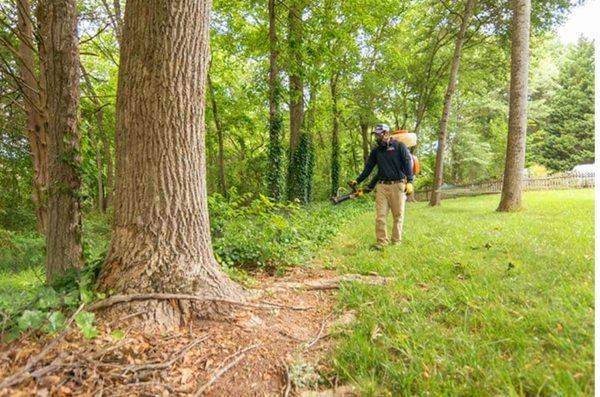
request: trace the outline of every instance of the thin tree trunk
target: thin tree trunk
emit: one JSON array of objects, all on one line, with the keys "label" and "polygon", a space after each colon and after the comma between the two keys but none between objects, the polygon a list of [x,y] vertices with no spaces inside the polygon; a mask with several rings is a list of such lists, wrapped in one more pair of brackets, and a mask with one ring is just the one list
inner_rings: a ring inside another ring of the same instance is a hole
[{"label": "thin tree trunk", "polygon": [[522,179],[525,160],[527,124],[527,104],[529,61],[529,45],[531,0],[512,0],[513,16],[511,39],[511,75],[510,94],[509,127],[506,154],[505,168],[501,198],[497,211],[511,211],[521,208],[522,202]]},{"label": "thin tree trunk", "polygon": [[400,129],[399,119],[398,115],[396,111],[394,111],[393,114],[395,126],[395,129],[398,130]]},{"label": "thin tree trunk", "polygon": [[[129,0],[126,6],[121,50],[116,117],[116,162],[117,172],[111,244],[99,281],[99,289],[119,293],[173,292],[213,297],[243,298],[243,290],[222,272],[213,255],[208,215],[204,137],[205,86],[209,55],[209,18],[211,1],[181,0]],[[141,308],[147,311],[145,318],[151,326],[173,327],[189,320],[191,305],[180,301],[178,306],[166,301],[133,303],[135,311]]]},{"label": "thin tree trunk", "polygon": [[46,123],[45,100],[46,95],[40,82],[35,76],[35,53],[31,6],[29,0],[17,0],[17,29],[19,33],[20,42],[18,50],[17,63],[19,71],[23,84],[20,84],[27,116],[27,126],[31,160],[33,167],[33,184],[32,199],[36,213],[37,225],[38,232],[45,234],[47,227],[47,211],[45,199],[48,175],[47,140],[47,127]]},{"label": "thin tree trunk", "polygon": [[289,78],[290,90],[290,154],[294,153],[298,145],[300,137],[300,133],[303,123],[304,109],[303,94],[304,86],[302,73],[303,69],[302,58],[303,25],[302,23],[303,5],[300,3],[305,0],[293,0],[289,8],[288,21],[288,38],[290,53]]},{"label": "thin tree trunk", "polygon": [[368,124],[361,121],[360,124],[362,142],[363,160],[363,164],[366,164],[367,161],[369,156],[370,150],[369,137],[368,128],[369,128]]},{"label": "thin tree trunk", "polygon": [[408,118],[408,95],[406,94],[404,95],[403,96],[403,120],[400,126],[400,129],[405,129]]},{"label": "thin tree trunk", "polygon": [[[93,140],[95,148],[95,152],[97,171],[97,178],[98,200],[98,209],[102,212],[106,212],[105,197],[105,191],[103,179],[103,169],[102,154],[99,141],[97,138]],[[102,112],[101,108],[96,114]]]},{"label": "thin tree trunk", "polygon": [[75,0],[58,0],[51,2],[40,3],[40,21],[48,97],[48,212],[46,276],[49,283],[66,270],[72,268],[81,268],[83,264],[80,201],[80,134],[78,129],[79,83],[80,74],[77,29],[77,5]]},{"label": "thin tree trunk", "polygon": [[283,129],[283,120],[280,108],[281,86],[279,75],[278,57],[279,53],[276,20],[276,7],[275,0],[269,0],[268,4],[269,12],[269,41],[270,53],[269,76],[269,159],[271,163],[268,172],[268,190],[269,194],[274,200],[279,201],[284,200],[284,153],[282,141]]},{"label": "thin tree trunk", "polygon": [[122,34],[122,23],[123,21],[121,9],[121,0],[113,0],[114,12],[115,20],[116,24],[115,29],[116,27],[116,36],[119,43],[120,45]]},{"label": "thin tree trunk", "polygon": [[459,32],[457,36],[454,51],[450,72],[449,81],[444,99],[444,103],[440,125],[433,182],[433,190],[429,206],[439,206],[441,202],[441,194],[440,190],[443,182],[443,176],[444,154],[446,146],[448,124],[451,108],[453,94],[456,88],[463,45],[467,28],[473,12],[474,0],[467,0],[462,18]]},{"label": "thin tree trunk", "polygon": [[304,7],[304,0],[291,0],[288,9],[288,37],[289,59],[288,69],[289,79],[290,142],[289,161],[287,184],[288,196],[289,201],[298,199],[304,201],[305,184],[307,181],[306,176],[302,173],[306,166],[307,153],[296,152],[300,145],[301,135],[304,119],[304,101],[303,97],[304,91],[302,48],[303,46],[303,25],[302,18]]},{"label": "thin tree trunk", "polygon": [[84,78],[85,86],[89,97],[96,108],[95,117],[96,115],[97,132],[93,136],[92,141],[95,149],[95,153],[97,170],[98,207],[100,211],[105,212],[107,208],[106,191],[106,187],[104,184],[103,167],[103,156],[101,147],[101,143],[107,140],[104,129],[103,106],[100,102],[94,88],[89,75],[80,61],[81,72]]},{"label": "thin tree trunk", "polygon": [[224,154],[224,142],[222,125],[219,117],[217,104],[215,96],[211,78],[209,72],[207,79],[208,87],[211,100],[211,105],[216,129],[218,138],[218,170],[220,190],[223,195],[227,198],[227,191],[225,175]]},{"label": "thin tree trunk", "polygon": [[103,148],[104,160],[106,164],[106,181],[105,188],[106,194],[105,205],[107,210],[111,206],[113,201],[114,183],[114,179],[113,160],[111,151],[110,138],[107,132],[103,138]]},{"label": "thin tree trunk", "polygon": [[118,45],[120,46],[121,42],[122,32],[122,22],[121,7],[120,0],[113,0],[113,4],[112,9],[107,0],[102,0],[102,3],[105,9],[109,16],[112,25],[114,30]]},{"label": "thin tree trunk", "polygon": [[315,81],[311,81],[310,86],[310,97],[308,103],[308,108],[306,112],[305,123],[305,129],[311,133],[311,138],[314,131],[316,112],[317,103],[317,99],[319,87]]},{"label": "thin tree trunk", "polygon": [[339,113],[337,101],[338,97],[337,88],[338,76],[340,75],[336,72],[332,74],[330,81],[330,86],[332,102],[332,137],[331,144],[332,142],[331,173],[331,192],[332,196],[336,195],[339,188],[340,172],[340,159],[339,136]]}]

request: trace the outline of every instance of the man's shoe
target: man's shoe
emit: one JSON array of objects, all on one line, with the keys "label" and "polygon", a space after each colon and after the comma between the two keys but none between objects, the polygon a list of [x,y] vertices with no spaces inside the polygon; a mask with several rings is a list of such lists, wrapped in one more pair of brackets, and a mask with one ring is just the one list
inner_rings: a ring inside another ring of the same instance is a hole
[{"label": "man's shoe", "polygon": [[385,247],[386,246],[384,246],[380,244],[374,244],[369,248],[372,250],[379,251],[383,251]]},{"label": "man's shoe", "polygon": [[394,246],[401,244],[401,240],[399,241],[393,241],[392,240],[391,245]]}]

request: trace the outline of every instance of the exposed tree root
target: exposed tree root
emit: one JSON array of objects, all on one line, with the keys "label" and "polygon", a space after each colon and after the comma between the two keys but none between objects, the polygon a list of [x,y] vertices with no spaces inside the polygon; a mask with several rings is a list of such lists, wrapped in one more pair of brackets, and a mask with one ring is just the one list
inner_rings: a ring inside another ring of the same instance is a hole
[{"label": "exposed tree root", "polygon": [[[332,276],[333,272],[319,271],[317,278],[308,281],[306,272],[298,271],[285,282],[281,281],[262,284],[262,288],[251,289],[245,295],[249,301],[195,295],[160,293],[118,295],[81,307],[78,311],[111,309],[108,316],[101,316],[104,321],[103,343],[91,343],[84,341],[79,333],[73,331],[74,314],[68,321],[69,327],[30,358],[27,363],[14,364],[11,371],[4,370],[3,376],[11,375],[0,381],[3,389],[17,388],[30,391],[46,389],[58,394],[67,392],[119,395],[157,395],[161,393],[193,395],[223,395],[225,390],[244,396],[243,387],[258,384],[265,389],[293,396],[295,387],[286,367],[291,364],[284,362],[284,369],[278,364],[283,357],[289,360],[290,354],[299,355],[300,362],[320,357],[330,344],[323,341],[331,335],[330,328],[337,322],[331,321],[332,305],[330,291],[334,291],[346,282],[355,282],[373,285],[386,285],[391,279],[375,275],[371,276],[360,275]],[[192,314],[188,336],[178,330],[173,336],[143,332],[145,321],[152,321],[153,310],[160,304],[178,311],[182,305]],[[205,309],[204,305],[208,305],[207,309],[226,310],[233,314],[225,320],[199,317],[198,313]],[[123,322],[134,332],[126,331],[125,339],[112,346],[103,344],[116,342],[108,334]],[[258,322],[247,325],[257,313],[261,315]],[[144,321],[128,321],[142,315]],[[197,324],[200,332],[193,331],[191,324]],[[278,303],[264,302],[271,300],[276,295]],[[264,346],[259,352],[254,348],[258,345]],[[20,360],[15,353],[13,360]],[[185,338],[185,343],[177,339]]]},{"label": "exposed tree root", "polygon": [[312,307],[298,306],[292,306],[269,302],[253,303],[227,299],[223,298],[214,298],[185,294],[163,293],[147,293],[143,294],[114,295],[104,300],[95,303],[89,306],[88,310],[95,311],[107,308],[117,304],[126,303],[134,301],[147,300],[185,300],[205,302],[210,302],[223,303],[261,309],[272,309],[277,308],[295,310],[310,310]]}]

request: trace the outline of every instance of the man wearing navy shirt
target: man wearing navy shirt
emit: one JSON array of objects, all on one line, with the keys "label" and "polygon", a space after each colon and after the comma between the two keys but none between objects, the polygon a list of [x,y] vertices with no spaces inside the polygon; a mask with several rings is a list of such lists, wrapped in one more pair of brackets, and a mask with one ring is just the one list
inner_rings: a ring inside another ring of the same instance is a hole
[{"label": "man wearing navy shirt", "polygon": [[356,186],[367,178],[376,165],[378,169],[377,175],[367,187],[371,191],[376,185],[376,232],[377,242],[373,247],[377,249],[383,249],[388,243],[386,224],[389,209],[393,213],[392,245],[397,244],[401,241],[405,200],[405,190],[408,195],[413,193],[413,176],[411,155],[405,144],[391,139],[390,127],[385,124],[378,124],[373,132],[377,139],[377,145],[371,151],[364,169],[358,178],[349,184]]}]

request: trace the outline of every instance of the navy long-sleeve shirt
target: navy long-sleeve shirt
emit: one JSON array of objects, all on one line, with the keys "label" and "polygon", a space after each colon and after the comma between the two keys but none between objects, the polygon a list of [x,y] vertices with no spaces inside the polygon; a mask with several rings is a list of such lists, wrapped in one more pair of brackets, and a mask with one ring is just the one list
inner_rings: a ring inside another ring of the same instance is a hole
[{"label": "navy long-sleeve shirt", "polygon": [[412,170],[412,162],[410,153],[404,143],[392,140],[387,144],[379,144],[371,151],[364,169],[357,179],[357,182],[360,183],[366,179],[370,174],[375,166],[378,168],[377,175],[369,184],[369,188],[373,188],[378,181],[383,181],[402,180],[406,177],[408,181],[412,183],[414,178]]}]

